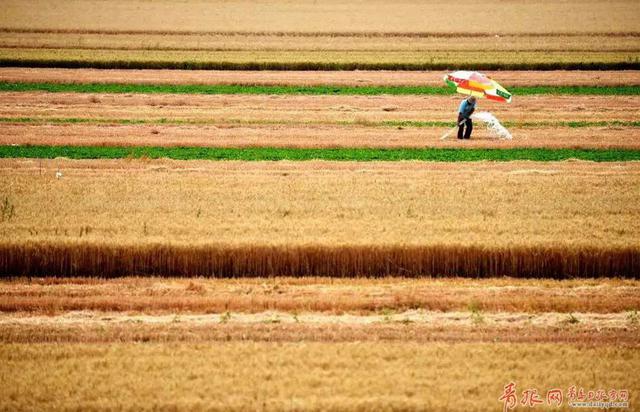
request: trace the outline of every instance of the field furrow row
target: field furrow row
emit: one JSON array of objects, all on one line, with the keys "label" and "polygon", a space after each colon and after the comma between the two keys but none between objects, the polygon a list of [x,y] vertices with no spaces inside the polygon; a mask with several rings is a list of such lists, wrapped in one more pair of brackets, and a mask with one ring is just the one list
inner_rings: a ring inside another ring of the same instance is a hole
[{"label": "field furrow row", "polygon": [[[167,156],[173,158],[228,158],[247,159],[308,158],[378,159],[473,160],[546,159],[588,158],[587,150],[604,150],[593,154],[597,158],[607,159],[605,151],[640,150],[640,138],[637,124],[622,122],[610,125],[579,127],[509,127],[514,137],[510,140],[500,139],[480,124],[476,126],[473,139],[460,141],[454,134],[443,141],[440,137],[453,126],[445,123],[426,128],[414,128],[410,126],[326,125],[291,124],[259,125],[246,124],[180,125],[154,124],[152,120],[141,125],[121,125],[76,123],[50,124],[45,121],[41,124],[0,123],[0,156],[37,157],[68,156],[75,158],[138,156]],[[636,159],[635,155],[618,153],[609,158],[623,160]],[[469,149],[503,149],[503,153],[469,152]],[[296,149],[328,149],[315,152],[304,152]],[[459,152],[437,151],[441,149],[460,149]],[[241,148],[252,148],[257,150],[242,153]],[[533,149],[516,153],[512,149]],[[87,147],[75,150],[69,146]],[[394,149],[386,152],[373,149]],[[122,148],[112,150],[107,147]]]},{"label": "field furrow row", "polygon": [[[276,85],[310,86],[315,85],[368,86],[443,86],[442,79],[446,71],[293,71],[219,71],[213,70],[201,71],[159,70],[121,70],[22,68],[0,67],[0,79],[5,82],[18,83],[103,83],[167,85],[214,85],[219,84]],[[613,71],[583,71],[491,71],[486,73],[508,87],[535,86],[593,86],[594,84],[604,86],[640,85],[640,71],[635,70]]]},{"label": "field furrow row", "polygon": [[[170,315],[177,313],[193,314],[256,313],[266,311],[280,311],[290,320],[292,314],[307,312],[338,315],[345,314],[393,316],[402,320],[398,313],[419,309],[425,311],[441,311],[442,316],[450,316],[451,311],[466,312],[456,320],[472,320],[472,314],[518,312],[530,315],[551,312],[564,315],[561,320],[566,320],[569,313],[580,312],[595,314],[623,314],[622,323],[631,326],[639,320],[633,311],[640,306],[640,284],[637,280],[609,279],[582,279],[562,280],[506,278],[473,279],[451,278],[322,278],[313,277],[291,278],[287,277],[230,279],[129,277],[108,279],[82,277],[78,278],[33,278],[28,284],[21,278],[4,281],[0,290],[0,307],[5,322],[10,322],[13,315],[18,322],[22,316],[78,314],[88,311],[107,312],[120,312],[127,315],[139,314]],[[528,316],[517,316],[515,320],[527,320]],[[225,321],[217,315],[211,320]],[[74,318],[82,322],[82,315]],[[107,314],[103,320],[112,320]]]},{"label": "field furrow row", "polygon": [[[52,93],[31,91],[27,92],[0,92],[0,116],[5,117],[85,118],[130,119],[180,119],[226,123],[244,120],[248,121],[291,122],[302,123],[306,121],[353,122],[360,123],[390,121],[455,121],[460,97],[451,95],[435,96],[408,95],[404,96],[381,95],[377,96],[329,95],[308,96],[304,95],[234,94],[213,95],[201,94],[85,93]],[[562,95],[534,95],[530,96],[515,96],[511,105],[482,100],[478,105],[477,111],[490,111],[504,122],[577,121],[639,121],[640,96],[634,95],[621,96],[585,95],[578,96]]]}]

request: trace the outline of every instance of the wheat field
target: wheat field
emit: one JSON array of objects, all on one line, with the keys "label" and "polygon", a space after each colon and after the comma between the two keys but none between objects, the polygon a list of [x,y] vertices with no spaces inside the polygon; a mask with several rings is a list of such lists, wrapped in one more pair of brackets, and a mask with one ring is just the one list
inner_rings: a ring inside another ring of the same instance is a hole
[{"label": "wheat field", "polygon": [[[280,0],[209,3],[190,1],[175,3],[169,1],[143,2],[62,1],[52,5],[47,0],[32,0],[28,2],[6,1],[0,19],[0,59],[4,65],[133,68],[231,68],[240,69],[263,68],[315,69],[349,68],[421,69],[470,64],[504,68],[512,66],[535,68],[637,68],[640,46],[635,18],[639,11],[637,1],[621,0],[606,3],[569,1],[557,2],[547,0],[533,4],[492,1],[480,4],[468,1],[456,5],[465,13],[453,13],[449,4],[436,1],[405,1],[399,7],[382,1],[351,2],[333,1],[318,3],[310,1],[292,3]],[[168,17],[178,13],[180,20]]]},{"label": "wheat field", "polygon": [[[626,388],[634,394],[639,389],[633,375],[639,361],[636,350],[624,348],[574,348],[548,344],[513,345],[501,344],[459,344],[455,345],[402,343],[355,343],[346,345],[322,343],[287,343],[235,342],[217,344],[141,345],[129,344],[93,345],[71,344],[22,346],[14,345],[1,346],[0,351],[5,376],[12,376],[13,385],[1,385],[0,396],[8,409],[66,408],[71,404],[83,409],[155,408],[234,410],[343,410],[347,404],[350,410],[397,409],[417,410],[422,409],[480,411],[499,407],[497,400],[509,379],[514,379],[522,387],[538,387],[541,392],[553,387],[568,387],[589,374],[597,377],[590,386],[606,385],[617,388]],[[561,351],[564,356],[550,359],[549,355]],[[558,370],[565,371],[561,379],[554,374]],[[481,372],[488,368],[494,371],[490,376]],[[83,372],[88,369],[96,372],[90,375]]]},{"label": "wheat field", "polygon": [[[115,243],[146,243],[163,242],[198,245],[213,242],[224,244],[353,245],[493,245],[497,247],[513,245],[554,245],[560,238],[567,246],[637,246],[639,227],[636,217],[639,211],[635,201],[640,194],[637,163],[592,164],[588,162],[542,163],[528,162],[476,163],[371,162],[363,164],[344,162],[224,162],[220,163],[140,160],[87,161],[35,160],[2,160],[0,190],[15,208],[13,218],[4,220],[0,233],[5,242],[50,241],[97,241]],[[64,174],[59,180],[52,175],[58,170]]]},{"label": "wheat field", "polygon": [[[4,271],[23,274],[27,270],[73,274],[78,272],[111,274],[155,271],[165,274],[308,274],[399,274],[403,271],[414,274],[494,274],[601,275],[633,275],[638,251],[637,198],[639,193],[637,164],[541,163],[474,164],[374,163],[365,164],[320,162],[290,163],[223,163],[123,160],[117,161],[3,160],[1,191],[4,195],[2,236]],[[52,176],[54,170],[64,173],[60,180]]]},{"label": "wheat field", "polygon": [[[526,392],[540,395],[539,410],[573,410],[572,400],[626,401],[627,410],[638,409],[640,350],[640,135],[640,2],[633,0],[440,1],[242,0],[209,2],[197,0],[3,0],[0,23],[0,410],[481,411],[504,409],[501,397],[513,382],[519,410],[528,410]],[[478,111],[491,111],[513,133],[513,141],[499,140],[478,122],[471,140],[439,139],[453,125],[462,96],[445,87],[442,76],[456,69],[482,70],[515,94],[511,105],[480,100]],[[553,407],[547,394],[555,389],[564,395],[561,407]]]},{"label": "wheat field", "polygon": [[637,33],[636,17],[640,11],[638,3],[632,0],[613,0],[606,3],[591,0],[586,2],[573,0],[561,2],[544,0],[533,3],[507,2],[491,0],[482,3],[466,0],[456,3],[465,13],[453,13],[450,4],[438,1],[403,1],[401,7],[381,0],[350,2],[331,0],[320,3],[308,0],[293,3],[283,0],[222,2],[210,3],[190,0],[178,3],[165,0],[151,2],[114,0],[109,2],[69,0],[56,3],[54,8],[48,0],[30,0],[26,3],[18,0],[8,0],[3,3],[3,13],[0,19],[0,26],[8,29],[69,30],[83,31],[96,30],[111,31],[208,32],[214,31],[233,32],[299,32],[303,33],[328,32],[382,33],[387,32],[412,33],[590,33]]},{"label": "wheat field", "polygon": [[41,48],[0,48],[0,59],[4,61],[3,66],[66,67],[74,67],[153,69],[220,69],[243,70],[268,69],[291,70],[345,70],[363,69],[386,70],[430,70],[466,66],[474,66],[490,69],[581,69],[637,69],[639,55],[637,51],[621,50],[597,50],[587,53],[583,50],[537,51],[428,51],[389,51],[385,52],[361,50],[349,51],[287,51],[243,50],[239,51],[167,50],[75,49]]}]

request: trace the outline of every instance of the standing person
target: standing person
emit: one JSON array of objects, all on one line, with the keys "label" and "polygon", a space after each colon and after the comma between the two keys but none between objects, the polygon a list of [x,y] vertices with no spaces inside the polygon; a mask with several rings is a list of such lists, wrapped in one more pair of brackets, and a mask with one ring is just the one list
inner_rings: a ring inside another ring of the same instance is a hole
[{"label": "standing person", "polygon": [[473,129],[473,125],[471,117],[476,107],[476,96],[470,96],[462,101],[459,107],[458,120],[458,133],[457,135],[458,139],[469,139],[471,135]]}]

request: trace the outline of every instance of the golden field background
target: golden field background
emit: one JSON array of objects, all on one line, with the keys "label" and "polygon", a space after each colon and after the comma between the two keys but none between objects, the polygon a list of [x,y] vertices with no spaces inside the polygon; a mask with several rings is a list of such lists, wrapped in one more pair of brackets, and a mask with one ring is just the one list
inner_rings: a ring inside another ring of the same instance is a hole
[{"label": "golden field background", "polygon": [[391,3],[379,0],[346,2],[337,0],[318,2],[308,0],[297,2],[283,0],[216,2],[190,1],[59,1],[35,0],[24,2],[11,0],[3,3],[3,13],[0,17],[0,59],[27,66],[35,64],[54,67],[53,61],[76,65],[120,67],[125,63],[168,68],[187,62],[192,67],[223,62],[229,67],[249,68],[264,65],[293,68],[353,65],[392,68],[509,64],[548,66],[591,64],[617,66],[638,63],[640,44],[636,22],[640,7],[633,0],[618,0],[604,3],[571,1],[508,2],[493,0],[480,3],[467,0],[455,3],[410,0]]},{"label": "golden field background", "polygon": [[[379,162],[186,162],[163,160],[74,161],[70,160],[9,160],[0,160],[0,191],[14,207],[14,215],[0,226],[0,237],[5,241],[99,241],[113,244],[130,243],[170,243],[192,245],[207,243],[271,245],[491,245],[496,247],[522,245],[550,245],[618,247],[637,246],[640,230],[636,200],[640,195],[639,167],[636,163],[542,162],[469,163]],[[64,174],[59,180],[53,176],[58,169]]]},{"label": "golden field background", "polygon": [[4,280],[0,287],[3,306],[0,316],[0,378],[12,384],[0,387],[0,405],[6,409],[137,409],[172,408],[196,410],[396,410],[492,410],[501,407],[497,399],[508,382],[517,382],[518,388],[536,387],[542,392],[555,386],[564,390],[571,385],[627,389],[633,394],[639,389],[633,372],[640,360],[637,347],[638,317],[638,281],[615,279],[545,280],[487,279],[329,279],[325,278],[185,279],[128,277],[114,280],[45,278]]},{"label": "golden field background", "polygon": [[4,12],[0,20],[0,26],[10,28],[73,30],[152,30],[164,32],[179,31],[236,31],[259,32],[263,31],[308,32],[487,32],[492,33],[637,32],[637,16],[640,11],[638,3],[632,0],[613,0],[605,3],[597,1],[565,1],[541,0],[531,3],[490,0],[482,3],[466,0],[453,4],[440,1],[423,1],[409,0],[394,4],[382,0],[346,2],[341,0],[317,2],[310,0],[292,2],[287,0],[216,2],[192,1],[176,2],[165,0],[151,2],[114,0],[110,2],[73,0],[53,3],[47,0],[3,1]]},{"label": "golden field background", "polygon": [[552,387],[566,388],[578,381],[586,386],[626,388],[635,394],[639,389],[633,376],[639,361],[636,350],[610,347],[580,348],[550,344],[430,344],[370,342],[349,344],[233,342],[212,344],[112,344],[99,346],[72,344],[48,345],[5,345],[0,348],[3,376],[11,376],[13,384],[0,386],[0,396],[7,409],[68,408],[70,404],[81,409],[166,408],[201,410],[372,410],[456,410],[479,411],[498,409],[501,405],[497,400],[509,380],[517,381],[519,389],[536,386],[542,394]]},{"label": "golden field background", "polygon": [[632,200],[638,197],[637,163],[544,162],[464,163],[386,162],[209,162],[153,160],[72,161],[74,160],[3,160],[1,191],[5,192],[2,209],[2,272],[7,274],[120,276],[131,274],[233,276],[385,276],[392,275],[557,277],[586,276],[633,276],[637,269],[638,237],[637,211]]},{"label": "golden field background", "polygon": [[183,50],[195,52],[250,51],[276,52],[283,51],[313,52],[362,51],[383,53],[397,51],[418,53],[428,51],[454,52],[478,50],[480,45],[483,52],[535,51],[614,52],[638,52],[638,34],[620,32],[616,29],[612,33],[590,34],[570,33],[553,35],[547,34],[522,34],[514,33],[498,35],[486,33],[465,33],[464,29],[457,33],[379,33],[375,34],[330,32],[320,33],[293,32],[289,33],[213,32],[194,33],[172,32],[163,33],[151,32],[110,31],[104,32],[74,30],[70,31],[22,30],[13,31],[6,29],[0,32],[0,43],[4,49],[59,49],[108,50],[145,50],[149,56],[154,52]]}]

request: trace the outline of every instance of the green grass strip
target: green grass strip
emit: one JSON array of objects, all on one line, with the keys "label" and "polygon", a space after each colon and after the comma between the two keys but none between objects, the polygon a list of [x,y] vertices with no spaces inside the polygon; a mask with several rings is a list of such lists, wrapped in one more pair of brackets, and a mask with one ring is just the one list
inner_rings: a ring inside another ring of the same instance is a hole
[{"label": "green grass strip", "polygon": [[508,161],[521,160],[544,161],[556,161],[575,159],[600,162],[617,161],[640,161],[640,150],[601,150],[579,149],[516,148],[504,149],[461,149],[415,148],[391,149],[361,148],[309,149],[261,147],[255,148],[172,147],[115,147],[73,146],[0,146],[0,158],[50,158],[62,157],[74,159],[165,158],[181,160],[222,160],[267,161],[290,160],[299,161],[312,160],[359,161],[391,161],[412,160],[445,162],[466,161]]},{"label": "green grass strip", "polygon": [[[243,125],[328,125],[350,126],[389,127],[434,128],[456,126],[454,121],[425,121],[403,120],[375,121],[360,120],[350,121],[301,121],[297,122],[283,121],[228,119],[224,121],[203,119],[169,119],[165,118],[155,119],[120,119],[98,118],[43,118],[21,117],[0,117],[0,123],[45,124],[51,125],[60,124],[64,125],[71,124],[118,125],[216,125],[224,124]],[[640,121],[610,120],[606,121],[546,121],[530,122],[508,121],[503,122],[504,127],[532,128],[551,127],[585,128],[590,127],[628,127],[635,128],[640,127]]]},{"label": "green grass strip", "polygon": [[[0,91],[13,92],[42,91],[56,93],[60,92],[89,93],[137,93],[152,94],[156,93],[171,94],[206,94],[303,95],[452,95],[456,92],[449,87],[431,86],[337,86],[325,85],[311,86],[245,85],[167,85],[129,84],[97,83],[56,83],[0,82]],[[640,85],[628,86],[534,86],[509,88],[515,96],[549,94],[582,95],[640,95]]]}]

